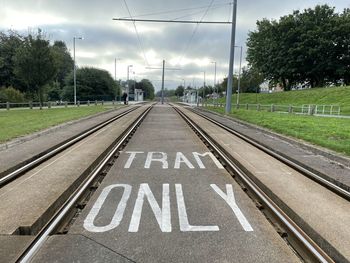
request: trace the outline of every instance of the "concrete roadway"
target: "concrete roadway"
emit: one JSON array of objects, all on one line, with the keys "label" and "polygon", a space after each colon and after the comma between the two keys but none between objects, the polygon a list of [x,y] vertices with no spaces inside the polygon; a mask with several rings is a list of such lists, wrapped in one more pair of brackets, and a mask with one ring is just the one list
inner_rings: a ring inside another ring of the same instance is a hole
[{"label": "concrete roadway", "polygon": [[337,262],[350,262],[350,218],[350,203],[346,200],[317,183],[265,153],[226,131],[209,122],[203,118],[185,109],[182,109],[195,123],[204,129],[206,133],[216,141],[248,171],[253,179],[280,207],[286,211],[289,216],[302,227],[307,234],[314,240]]},{"label": "concrete roadway", "polygon": [[206,262],[301,262],[258,209],[215,158],[200,155],[208,152],[207,148],[173,109],[167,106],[157,105],[151,111],[139,128],[85,208],[75,222],[67,235],[51,236],[32,261],[35,262]]},{"label": "concrete roadway", "polygon": [[26,229],[27,235],[34,234],[45,225],[48,219],[52,217],[58,207],[62,205],[79,183],[84,179],[86,174],[90,171],[93,163],[98,161],[100,157],[117,138],[122,134],[125,129],[135,121],[140,114],[144,112],[146,106],[142,106],[134,111],[106,126],[102,129],[52,158],[33,169],[0,189],[0,261],[8,262],[24,247],[31,238],[30,236],[16,236],[21,229]]}]

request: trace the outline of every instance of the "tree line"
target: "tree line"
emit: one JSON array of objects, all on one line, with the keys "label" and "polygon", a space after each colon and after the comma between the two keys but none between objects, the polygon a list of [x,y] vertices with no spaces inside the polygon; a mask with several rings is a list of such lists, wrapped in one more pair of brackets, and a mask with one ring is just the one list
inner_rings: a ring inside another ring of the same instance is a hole
[{"label": "tree line", "polygon": [[344,84],[350,85],[350,9],[346,9],[341,13],[336,13],[334,8],[324,5],[317,5],[314,9],[309,8],[303,11],[295,10],[292,14],[280,17],[279,21],[264,19],[257,22],[257,30],[250,32],[247,42],[247,60],[250,66],[263,75],[264,79],[268,80],[275,84],[280,83],[285,90],[289,90],[293,87],[299,85],[304,85],[314,87],[320,87],[331,84],[335,85]]},{"label": "tree line", "polygon": [[[74,91],[73,74],[74,62],[64,41],[55,41],[52,45],[43,32],[39,29],[37,33],[31,33],[25,36],[15,31],[0,32],[0,102],[13,102],[36,101],[42,102],[47,100],[52,101],[58,101],[62,100],[69,101],[73,101]],[[77,100],[112,100],[121,96],[121,81],[115,81],[108,71],[92,67],[77,68],[76,72],[77,96]],[[152,84],[147,80],[143,80],[135,85],[144,91],[147,99],[152,99],[154,95],[154,89]]]},{"label": "tree line", "polygon": [[[207,97],[208,95],[216,93],[220,97],[224,96],[226,92],[227,86],[227,76],[219,83],[214,86],[212,85],[205,85],[205,87],[201,86],[197,87],[186,86],[180,85],[175,89],[164,89],[164,97],[171,97],[175,96],[179,98],[185,95],[186,90],[194,89],[198,91],[199,96]],[[240,92],[245,93],[260,93],[260,84],[263,83],[264,79],[263,75],[251,67],[243,67],[240,78]],[[237,93],[238,85],[238,75],[233,75],[233,91]],[[158,91],[156,94],[157,97],[161,97],[161,91]]]}]

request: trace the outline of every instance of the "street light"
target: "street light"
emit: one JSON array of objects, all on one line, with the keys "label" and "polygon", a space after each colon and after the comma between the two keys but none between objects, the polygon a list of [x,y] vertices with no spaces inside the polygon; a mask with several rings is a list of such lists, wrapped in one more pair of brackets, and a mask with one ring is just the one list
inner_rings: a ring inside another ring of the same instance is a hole
[{"label": "street light", "polygon": [[74,105],[76,105],[77,98],[76,93],[76,70],[75,55],[75,41],[76,39],[83,40],[83,38],[81,37],[73,37],[73,49],[74,65],[73,71],[74,79]]},{"label": "street light", "polygon": [[129,101],[129,75],[130,67],[133,67],[133,65],[128,65],[127,68],[127,91],[126,89],[127,93],[127,97]]},{"label": "street light", "polygon": [[214,86],[213,84],[214,92],[215,92],[218,94],[218,92],[216,92],[216,67],[217,63],[216,61],[212,61],[211,63],[214,63]]},{"label": "street light", "polygon": [[[115,72],[114,77],[115,83],[117,83],[116,75],[117,67],[117,61],[118,61],[122,60],[119,58],[115,58],[115,70],[114,74]],[[118,93],[117,93],[116,97],[117,96],[116,100],[118,101],[119,100],[118,97]],[[118,87],[117,86],[117,91],[118,91]]]},{"label": "street light", "polygon": [[238,78],[237,93],[237,100],[236,104],[238,105],[239,103],[240,87],[241,70],[242,56],[242,46],[235,46],[233,47],[237,48],[235,47],[240,48],[240,58],[239,73]]}]

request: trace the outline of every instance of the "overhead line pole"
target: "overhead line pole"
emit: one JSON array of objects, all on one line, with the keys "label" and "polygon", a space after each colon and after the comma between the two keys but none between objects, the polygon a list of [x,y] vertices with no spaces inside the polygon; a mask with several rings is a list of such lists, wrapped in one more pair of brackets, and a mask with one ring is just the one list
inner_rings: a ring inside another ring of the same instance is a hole
[{"label": "overhead line pole", "polygon": [[234,58],[234,53],[236,26],[236,22],[237,4],[237,0],[234,0],[233,7],[232,26],[231,34],[230,53],[229,69],[227,85],[226,96],[226,102],[225,113],[228,114],[231,112],[232,89],[233,78]]},{"label": "overhead line pole", "polygon": [[165,60],[163,60],[162,73],[162,90],[161,95],[162,95],[161,99],[161,103],[164,104],[164,72],[165,64]]},{"label": "overhead line pole", "polygon": [[179,68],[166,68],[165,65],[165,60],[163,60],[162,65],[162,67],[146,67],[146,69],[150,69],[157,70],[161,69],[162,71],[162,78],[161,82],[162,80],[161,96],[161,103],[164,104],[164,78],[165,70],[182,70]]}]

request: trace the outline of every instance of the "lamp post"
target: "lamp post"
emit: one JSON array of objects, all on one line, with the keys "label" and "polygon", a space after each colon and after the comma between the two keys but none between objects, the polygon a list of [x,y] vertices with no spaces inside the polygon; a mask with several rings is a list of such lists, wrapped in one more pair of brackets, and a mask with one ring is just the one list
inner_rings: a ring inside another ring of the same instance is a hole
[{"label": "lamp post", "polygon": [[126,92],[127,90],[126,94],[127,92],[127,98],[129,101],[129,75],[130,67],[133,67],[133,65],[128,65],[127,68],[127,87]]},{"label": "lamp post", "polygon": [[236,46],[234,47],[240,48],[240,58],[239,71],[238,78],[237,93],[237,100],[236,104],[238,105],[239,103],[240,87],[241,71],[242,55],[242,48],[243,50],[242,46]]},{"label": "lamp post", "polygon": [[[114,62],[115,66],[114,64],[115,68],[114,77],[115,83],[117,83],[116,75],[117,69],[117,61],[122,59],[118,58],[115,58],[115,62],[114,60],[115,64]],[[119,99],[118,96],[118,92],[117,93],[116,97],[117,95],[116,101],[120,100]],[[118,91],[118,88],[117,86],[117,91]]]},{"label": "lamp post", "polygon": [[214,64],[214,83],[213,85],[214,93],[215,91],[218,95],[218,92],[216,92],[216,69],[217,62],[215,61],[210,62]]},{"label": "lamp post", "polygon": [[75,53],[75,40],[77,39],[81,40],[84,38],[80,37],[73,37],[73,49],[74,65],[73,71],[74,81],[74,104],[75,106],[77,101],[76,90],[76,70]]}]

